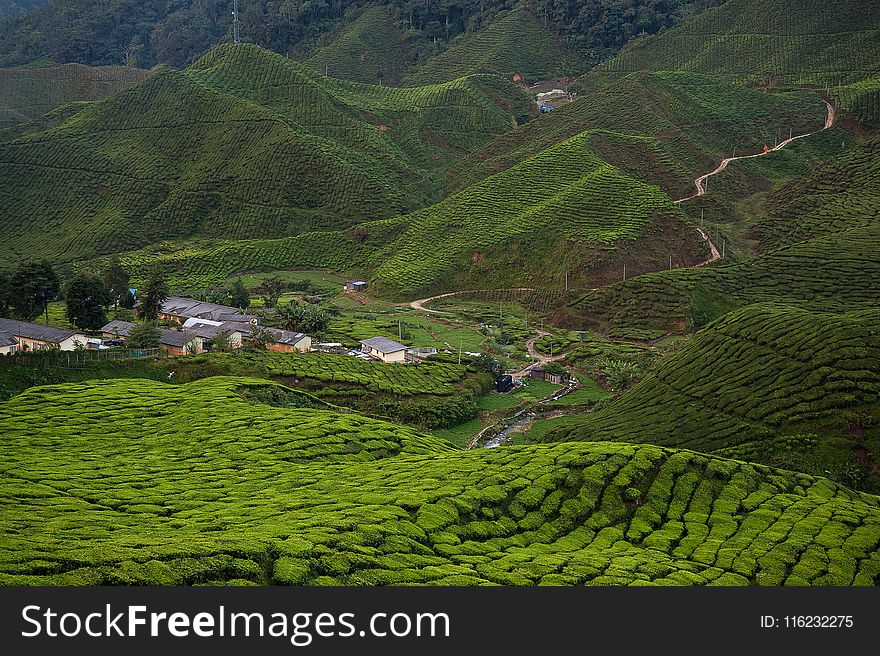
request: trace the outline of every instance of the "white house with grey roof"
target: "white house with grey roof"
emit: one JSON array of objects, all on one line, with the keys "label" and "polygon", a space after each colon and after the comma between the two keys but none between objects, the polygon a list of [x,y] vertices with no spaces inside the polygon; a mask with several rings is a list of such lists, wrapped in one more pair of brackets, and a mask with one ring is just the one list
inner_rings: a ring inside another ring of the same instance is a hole
[{"label": "white house with grey roof", "polygon": [[78,348],[85,348],[88,340],[86,335],[75,330],[59,328],[10,319],[0,319],[0,353],[12,353],[20,351],[35,351],[55,349],[66,351],[72,351]]},{"label": "white house with grey roof", "polygon": [[361,352],[378,359],[386,363],[405,362],[408,347],[395,341],[385,337],[376,337],[360,341],[361,347]]}]

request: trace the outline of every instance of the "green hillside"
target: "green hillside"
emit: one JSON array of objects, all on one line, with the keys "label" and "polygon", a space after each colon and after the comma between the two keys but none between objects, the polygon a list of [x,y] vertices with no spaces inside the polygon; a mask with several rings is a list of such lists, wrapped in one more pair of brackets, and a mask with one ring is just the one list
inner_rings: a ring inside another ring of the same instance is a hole
[{"label": "green hillside", "polygon": [[[769,93],[694,72],[636,72],[619,79],[592,73],[579,80],[577,101],[518,129],[500,136],[465,159],[456,169],[449,182],[451,188],[460,189],[487,175],[507,168],[565,139],[590,129],[601,129],[656,138],[663,152],[661,161],[646,162],[652,168],[644,173],[675,193],[692,192],[692,183],[684,190],[682,178],[692,178],[715,165],[723,157],[730,156],[735,148],[741,153],[759,152],[764,144],[773,143],[781,128],[798,134],[819,129],[824,123],[825,107],[817,95],[802,92]],[[619,153],[616,158],[637,162],[642,158]]]},{"label": "green hillside", "polygon": [[[420,207],[437,197],[446,170],[456,159],[510,128],[513,115],[524,111],[525,96],[511,83],[485,76],[411,90],[381,88],[325,78],[303,66],[250,45],[219,47],[187,71],[162,70],[137,86],[84,109],[60,125],[0,145],[0,185],[7,238],[0,248],[0,263],[35,254],[62,262],[135,248],[166,238],[201,235],[237,239],[277,237],[315,230],[338,229]],[[44,236],[48,230],[54,237],[48,245]]]},{"label": "green hillside", "polygon": [[638,335],[647,332],[663,334],[704,325],[736,307],[758,302],[789,303],[821,311],[841,311],[877,307],[880,303],[880,223],[792,245],[735,264],[699,269],[667,271],[638,277],[588,293],[556,313],[554,321],[563,326],[578,329],[589,327],[614,336]]},{"label": "green hillside", "polygon": [[621,397],[577,423],[546,435],[546,440],[634,441],[713,452],[819,474],[829,472],[838,479],[875,490],[880,489],[880,470],[876,464],[880,455],[880,309],[846,314],[824,314],[780,305],[756,305],[731,313],[699,332],[692,340]]},{"label": "green hillside", "polygon": [[500,19],[489,24],[486,29],[461,36],[449,49],[420,65],[415,71],[404,78],[404,83],[410,86],[444,82],[475,73],[495,73],[506,75],[520,74],[526,81],[535,81],[562,75],[576,75],[582,73],[589,65],[584,57],[551,31],[527,10],[517,9]]},{"label": "green hillside", "polygon": [[645,145],[639,138],[600,132],[585,132],[428,208],[396,218],[362,224],[346,233],[318,232],[287,239],[211,244],[162,244],[122,256],[121,261],[139,278],[157,263],[165,269],[174,287],[197,288],[218,284],[233,272],[257,268],[280,268],[311,265],[339,269],[358,265],[371,271],[374,291],[397,297],[412,297],[432,291],[462,288],[537,286],[553,287],[563,284],[567,271],[573,285],[588,286],[616,279],[625,260],[633,274],[667,268],[670,254],[679,266],[693,264],[706,256],[699,234],[683,221],[683,215],[658,187],[642,183],[597,155],[610,140]]},{"label": "green hillside", "polygon": [[826,2],[820,0],[729,0],[667,32],[637,39],[624,48],[617,57],[599,67],[604,71],[623,74],[645,70],[679,70],[700,72],[764,82],[776,80],[786,83],[803,83],[823,86],[845,84],[876,76],[880,70],[880,61],[877,57],[877,44],[880,37],[880,5],[853,0]]},{"label": "green hillside", "polygon": [[[750,212],[750,222],[744,227],[763,252],[759,256],[705,269],[672,271],[643,276],[589,293],[556,313],[556,319],[563,325],[574,328],[589,326],[616,335],[645,330],[681,330],[688,326],[701,326],[737,306],[764,301],[791,303],[820,310],[844,311],[879,306],[880,253],[877,240],[880,230],[876,210],[880,189],[878,172],[880,141],[870,137],[802,176],[797,177],[770,194],[763,212]],[[765,159],[772,160],[783,157],[781,153]]]},{"label": "green hillside", "polygon": [[416,54],[394,19],[384,7],[369,8],[335,39],[329,44],[314,51],[304,62],[313,68],[331,77],[337,77],[370,84],[382,83],[396,86]]},{"label": "green hillside", "polygon": [[90,101],[99,100],[125,89],[143,80],[148,74],[146,70],[124,67],[102,67],[92,68],[76,64],[68,64],[61,66],[9,69],[0,69],[0,130],[38,118],[60,106],[75,101]]},{"label": "green hillside", "polygon": [[880,138],[875,137],[861,142],[845,154],[818,167],[781,188],[770,200],[766,216],[754,224],[752,232],[764,249],[770,249],[821,236],[838,234],[852,228],[878,223],[877,209],[880,205]]},{"label": "green hillside", "polygon": [[[253,380],[220,378],[179,386],[147,381],[120,381],[36,388],[0,405],[0,424],[7,439],[0,442],[0,516],[5,527],[0,554],[0,583],[34,585],[247,583],[376,585],[381,584],[731,585],[754,584],[873,585],[880,574],[880,500],[807,475],[656,446],[575,443],[466,452],[454,451],[433,438],[383,423],[321,410],[271,408],[243,400],[236,394]],[[227,410],[221,421],[211,409],[222,402]]]},{"label": "green hillside", "polygon": [[861,121],[875,128],[880,126],[880,75],[847,85],[835,87],[834,96],[839,102],[841,106]]}]

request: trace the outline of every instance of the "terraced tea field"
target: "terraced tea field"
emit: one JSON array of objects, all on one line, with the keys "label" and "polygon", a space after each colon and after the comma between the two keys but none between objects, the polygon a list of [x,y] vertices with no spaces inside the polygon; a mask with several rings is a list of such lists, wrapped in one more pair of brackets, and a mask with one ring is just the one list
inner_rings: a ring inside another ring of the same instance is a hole
[{"label": "terraced tea field", "polygon": [[[354,267],[372,270],[371,292],[393,298],[409,298],[453,288],[558,287],[570,272],[572,286],[593,286],[617,274],[617,261],[635,251],[630,270],[632,274],[666,268],[670,254],[680,266],[694,264],[702,259],[700,235],[683,221],[684,216],[659,188],[636,180],[598,156],[596,141],[606,134],[585,132],[424,210],[386,220],[365,223],[348,232],[314,232],[284,239],[200,245],[164,244],[125,255],[120,260],[139,279],[158,263],[178,288],[202,288],[218,285],[231,273],[255,268],[322,267],[339,270]],[[639,141],[619,134],[615,139]]]},{"label": "terraced tea field", "polygon": [[786,246],[752,259],[725,266],[664,272],[642,276],[589,293],[558,312],[554,318],[559,325],[577,329],[589,328],[620,337],[634,336],[645,332],[659,336],[669,331],[683,331],[688,325],[702,326],[734,308],[756,302],[790,303],[823,311],[843,311],[864,308],[877,308],[880,297],[880,222],[867,226]]},{"label": "terraced tea field", "polygon": [[462,35],[444,52],[430,59],[404,78],[404,83],[411,86],[445,82],[475,73],[496,73],[508,76],[519,73],[527,82],[565,75],[577,75],[589,67],[586,58],[547,28],[527,10],[516,9],[479,32]]},{"label": "terraced tea field", "polygon": [[730,0],[697,16],[678,27],[662,34],[638,39],[623,49],[616,58],[601,66],[602,71],[625,73],[640,70],[687,70],[766,82],[768,75],[785,83],[803,83],[824,86],[850,83],[878,75],[880,64],[876,56],[876,46],[880,32],[880,9],[876,4],[845,0],[830,3],[819,0],[807,0],[794,6],[787,2],[767,2],[760,0]]},{"label": "terraced tea field", "polygon": [[[445,169],[456,159],[510,128],[514,113],[530,112],[525,94],[510,81],[484,76],[416,89],[393,89],[324,78],[306,67],[253,46],[219,47],[183,73],[162,68],[141,84],[84,109],[57,126],[0,145],[0,187],[10,231],[0,250],[0,262],[9,262],[36,253],[61,262],[139,248],[172,237],[208,236],[218,240],[279,237],[346,227],[421,207],[438,197]],[[49,245],[36,236],[45,229],[54,235]],[[40,230],[33,227],[34,216],[40,216]]]},{"label": "terraced tea field", "polygon": [[79,101],[96,101],[128,88],[144,80],[149,72],[142,69],[123,67],[89,67],[77,64],[34,68],[0,69],[0,131],[38,118],[63,105]]},{"label": "terraced tea field", "polygon": [[[0,517],[4,526],[0,552],[0,584],[179,584],[212,583],[339,584],[680,585],[875,584],[880,573],[880,498],[850,492],[824,479],[688,452],[649,446],[580,443],[458,452],[429,437],[386,424],[321,410],[277,409],[246,402],[236,395],[242,379],[213,379],[181,387],[149,382],[114,382],[34,389],[0,406],[0,425],[6,438],[0,445]],[[212,410],[219,403],[229,410],[220,422]]]},{"label": "terraced tea field", "polygon": [[[792,467],[795,462],[776,460],[779,437],[813,436],[816,460],[811,466],[817,473],[830,472],[841,480],[875,490],[880,488],[880,474],[874,464],[880,454],[880,432],[876,429],[880,408],[880,314],[877,310],[840,314],[823,314],[783,306],[755,305],[733,312],[702,330],[686,345],[648,373],[641,382],[606,407],[544,437],[548,440],[595,440],[636,441],[712,452],[742,446],[753,460]],[[868,456],[860,461],[857,455],[861,450]]]},{"label": "terraced tea field", "polygon": [[643,138],[628,146],[616,140],[605,144],[600,152],[607,160],[641,180],[656,184],[675,198],[682,198],[693,189],[693,177],[715,166],[722,157],[729,157],[735,148],[740,152],[760,152],[764,144],[772,145],[781,128],[799,135],[822,128],[826,109],[817,94],[806,92],[768,93],[720,78],[687,71],[641,71],[619,77],[592,71],[577,81],[578,98],[575,102],[495,139],[465,158],[450,176],[450,189],[462,189],[493,173],[504,170],[558,143],[588,130],[603,130]]},{"label": "terraced tea field", "polygon": [[320,73],[333,77],[343,78],[358,82],[373,84],[382,83],[395,86],[414,58],[415,53],[405,40],[405,36],[386,9],[382,7],[369,7],[341,34],[329,44],[312,52],[304,62]]}]

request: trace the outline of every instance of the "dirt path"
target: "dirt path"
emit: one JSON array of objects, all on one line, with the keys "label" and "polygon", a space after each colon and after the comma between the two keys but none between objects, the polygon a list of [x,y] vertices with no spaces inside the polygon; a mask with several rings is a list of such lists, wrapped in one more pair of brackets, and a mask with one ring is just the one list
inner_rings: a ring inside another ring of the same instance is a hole
[{"label": "dirt path", "polygon": [[429,313],[442,315],[451,313],[430,309],[423,306],[440,299],[454,296],[466,293],[474,293],[496,291],[538,291],[537,289],[531,288],[508,288],[510,289],[488,290],[466,290],[451,292],[430,297],[413,301],[409,304],[412,309],[423,311]]},{"label": "dirt path", "polygon": [[734,157],[724,159],[715,170],[701,176],[694,180],[696,193],[688,197],[675,201],[676,204],[680,204],[692,199],[706,195],[706,181],[711,177],[720,173],[725,170],[730,163],[740,160],[755,158],[764,156],[781,150],[793,142],[813,135],[828,129],[834,125],[836,118],[836,109],[829,103],[823,100],[827,108],[826,120],[823,128],[820,130],[792,137],[781,142],[771,149],[757,154]]}]

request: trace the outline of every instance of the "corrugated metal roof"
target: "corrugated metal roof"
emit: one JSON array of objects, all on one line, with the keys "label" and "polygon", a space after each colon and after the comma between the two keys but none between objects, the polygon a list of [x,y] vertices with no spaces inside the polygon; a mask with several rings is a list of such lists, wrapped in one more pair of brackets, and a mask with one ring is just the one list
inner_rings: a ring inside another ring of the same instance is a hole
[{"label": "corrugated metal roof", "polygon": [[101,333],[116,334],[121,336],[125,336],[135,327],[135,323],[119,320],[115,320],[110,322],[101,328]]},{"label": "corrugated metal roof", "polygon": [[82,334],[75,330],[55,328],[55,327],[8,319],[0,319],[0,332],[6,333],[16,337],[22,337],[45,342],[58,344],[76,335]]},{"label": "corrugated metal roof", "polygon": [[405,345],[385,337],[377,337],[359,341],[361,344],[377,350],[383,353],[393,353],[408,349]]}]

